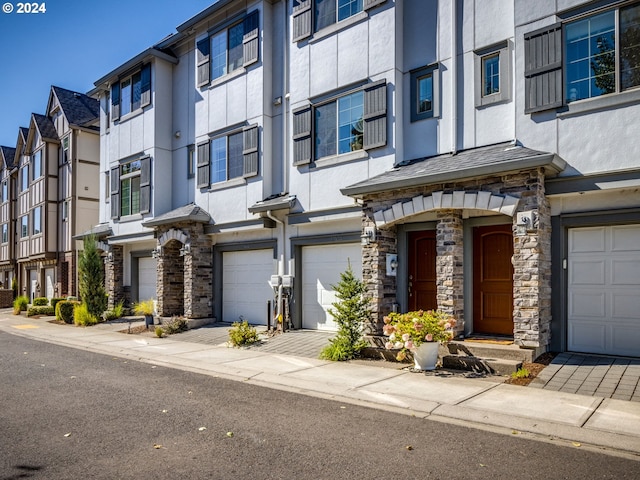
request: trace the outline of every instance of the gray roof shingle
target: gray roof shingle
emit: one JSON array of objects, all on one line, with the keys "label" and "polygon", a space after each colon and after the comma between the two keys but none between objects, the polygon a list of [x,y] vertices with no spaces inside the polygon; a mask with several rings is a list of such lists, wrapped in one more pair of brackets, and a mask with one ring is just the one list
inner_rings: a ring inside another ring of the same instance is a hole
[{"label": "gray roof shingle", "polygon": [[349,196],[354,196],[400,188],[440,183],[529,168],[548,167],[555,173],[562,171],[566,167],[566,162],[553,153],[537,151],[509,142],[481,147],[460,151],[455,154],[443,154],[410,161],[399,164],[389,171],[341,189],[342,193]]},{"label": "gray roof shingle", "polygon": [[1,146],[0,147],[0,153],[3,157],[6,168],[10,168],[13,167],[14,163],[16,149],[11,147]]},{"label": "gray roof shingle", "polygon": [[56,96],[67,120],[71,125],[82,126],[87,126],[99,118],[99,101],[84,94],[65,89],[57,86],[52,86],[52,89]]},{"label": "gray roof shingle", "polygon": [[146,227],[150,227],[181,222],[187,222],[208,223],[212,220],[210,216],[204,209],[192,203],[187,205],[180,207],[166,213],[159,215],[152,219],[143,222],[142,225]]},{"label": "gray roof shingle", "polygon": [[39,114],[33,113],[32,115],[37,127],[39,132],[43,139],[54,140],[59,140],[57,132],[53,123],[49,117]]}]

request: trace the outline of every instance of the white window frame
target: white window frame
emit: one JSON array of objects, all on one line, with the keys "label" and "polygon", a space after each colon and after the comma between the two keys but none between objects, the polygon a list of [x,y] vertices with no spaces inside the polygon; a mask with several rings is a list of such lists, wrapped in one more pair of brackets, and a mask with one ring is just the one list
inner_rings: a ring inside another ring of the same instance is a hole
[{"label": "white window frame", "polygon": [[[364,150],[364,134],[363,130],[364,114],[364,91],[360,88],[359,90],[345,94],[326,102],[320,103],[314,105],[314,126],[315,124],[313,139],[314,150],[313,154],[315,161],[317,161],[325,158],[336,157]],[[352,130],[358,128],[357,123],[360,123],[360,133],[351,135],[342,139],[340,137],[340,104],[348,99],[360,97],[360,118],[355,124],[349,123],[353,127]],[[334,116],[335,122],[331,131],[335,146],[335,152],[327,155],[319,156],[318,152],[320,131],[318,116],[322,110],[330,106],[334,106]],[[351,149],[340,152],[340,146],[341,140],[345,140],[350,141]],[[353,145],[357,146],[359,142],[359,148],[353,148]]]},{"label": "white window frame", "polygon": [[[211,138],[210,147],[210,184],[218,184],[239,178],[243,178],[243,153],[242,155],[243,145],[242,143],[243,139],[243,134],[242,130],[236,130],[229,133]],[[224,151],[225,155],[224,160],[224,179],[214,179],[214,169],[216,162],[214,158],[215,151],[214,144],[224,142]],[[240,153],[238,158],[234,158],[235,161],[239,161],[239,164],[232,167],[240,172],[237,172],[232,176],[230,176],[230,169],[229,147],[231,136],[237,141],[238,137],[240,141]]]},{"label": "white window frame", "polygon": [[4,223],[3,225],[2,223],[2,231],[1,236],[2,234],[1,240],[3,244],[8,243],[9,239],[9,227],[8,223]]},{"label": "white window frame", "polygon": [[28,164],[24,164],[20,169],[20,191],[21,193],[29,190],[29,173],[30,169]]},{"label": "white window frame", "polygon": [[42,206],[36,206],[32,211],[32,236],[40,235],[43,233],[42,224],[42,213],[43,211]]},{"label": "white window frame", "polygon": [[32,154],[30,161],[32,166],[31,171],[32,179],[30,180],[34,181],[42,177],[44,168],[43,167],[43,147]]},{"label": "white window frame", "polygon": [[29,223],[28,214],[26,214],[20,217],[20,226],[21,224],[20,233],[20,237],[21,239],[28,238],[29,236]]},{"label": "white window frame", "polygon": [[[120,165],[120,207],[121,217],[123,217],[140,214],[140,188],[141,166],[141,159],[137,159],[124,163]],[[138,210],[133,212],[133,204],[132,200],[134,191],[133,186],[134,181],[137,177],[138,181],[138,186],[137,190],[138,200]],[[128,209],[128,213],[124,213],[125,198],[124,191],[124,184],[129,183]],[[123,173],[126,167],[133,164],[137,164],[137,168],[127,173]]]}]

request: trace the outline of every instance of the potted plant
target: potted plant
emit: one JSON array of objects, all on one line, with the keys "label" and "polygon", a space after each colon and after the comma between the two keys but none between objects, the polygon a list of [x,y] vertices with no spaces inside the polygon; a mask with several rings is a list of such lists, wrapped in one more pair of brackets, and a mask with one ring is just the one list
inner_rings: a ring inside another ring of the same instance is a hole
[{"label": "potted plant", "polygon": [[456,324],[456,320],[445,312],[429,310],[425,311],[421,310],[404,313],[392,313],[384,317],[384,324],[383,331],[385,335],[389,336],[389,340],[384,344],[386,349],[399,349],[396,359],[400,361],[404,360],[409,350],[413,355],[416,370],[433,370],[437,361],[439,344],[449,342],[453,337],[453,328]]},{"label": "potted plant", "polygon": [[133,309],[135,315],[141,316],[145,316],[145,326],[148,327],[154,325],[153,318],[155,312],[155,308],[154,301],[151,299],[143,301],[134,304]]}]

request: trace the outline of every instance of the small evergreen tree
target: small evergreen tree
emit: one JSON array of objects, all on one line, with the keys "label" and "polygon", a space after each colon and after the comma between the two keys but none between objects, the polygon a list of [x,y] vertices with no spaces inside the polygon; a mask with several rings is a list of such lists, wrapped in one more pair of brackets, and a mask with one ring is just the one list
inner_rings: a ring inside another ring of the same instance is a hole
[{"label": "small evergreen tree", "polygon": [[370,299],[365,296],[366,286],[362,280],[356,278],[349,263],[346,271],[341,273],[340,283],[331,286],[336,292],[337,301],[332,304],[333,308],[329,312],[339,327],[336,337],[330,340],[330,344],[323,349],[320,355],[321,358],[336,361],[343,361],[356,358],[367,345],[363,338],[362,324],[369,316],[369,307]]},{"label": "small evergreen tree", "polygon": [[80,252],[78,260],[79,291],[82,302],[86,304],[87,309],[89,313],[97,318],[101,318],[102,314],[105,310],[107,305],[107,301],[106,292],[104,288],[103,280],[102,261],[96,247],[96,238],[92,235],[84,238],[84,243],[82,252]]}]

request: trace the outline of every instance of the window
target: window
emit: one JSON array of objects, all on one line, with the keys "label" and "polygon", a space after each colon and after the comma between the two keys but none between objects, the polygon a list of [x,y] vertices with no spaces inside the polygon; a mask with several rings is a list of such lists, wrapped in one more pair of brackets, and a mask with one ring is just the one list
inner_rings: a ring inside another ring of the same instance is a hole
[{"label": "window", "polygon": [[8,224],[4,223],[6,224],[2,224],[2,243],[8,243],[9,234],[8,233]]},{"label": "window", "polygon": [[258,61],[259,49],[259,11],[255,10],[250,13],[239,17],[235,17],[229,21],[212,30],[209,36],[197,42],[197,86],[208,85],[211,81],[224,76]]},{"label": "window", "polygon": [[33,235],[37,235],[42,233],[42,207],[38,206],[39,207],[34,208],[32,212],[33,220]]},{"label": "window", "polygon": [[433,65],[414,70],[410,72],[411,89],[410,95],[411,103],[411,121],[413,122],[428,118],[439,117],[439,98],[438,94],[439,88],[439,70],[437,65]]},{"label": "window", "polygon": [[67,221],[68,220],[69,210],[69,202],[68,200],[64,200],[62,204],[62,219],[63,221]]},{"label": "window", "polygon": [[506,41],[499,44],[479,50],[475,52],[475,106],[479,107],[507,101],[511,99],[511,62],[510,43]]},{"label": "window", "polygon": [[188,178],[193,178],[195,175],[195,167],[196,169],[195,160],[195,145],[189,145],[187,148],[187,174]]},{"label": "window", "polygon": [[109,203],[110,201],[110,193],[111,195],[110,186],[110,172],[108,171],[106,172],[105,173],[105,181],[104,185],[105,197],[105,203]]},{"label": "window", "polygon": [[226,181],[236,178],[256,176],[258,172],[259,159],[258,136],[258,126],[254,124],[238,130],[216,134],[209,141],[197,144],[197,188],[206,188],[212,184]]},{"label": "window", "polygon": [[387,95],[386,80],[367,84],[354,90],[296,109],[293,114],[294,165],[303,165],[317,159],[334,156],[353,151],[364,150],[385,146],[387,139],[386,99]]},{"label": "window", "polygon": [[115,121],[126,115],[150,104],[151,102],[151,64],[146,64],[141,69],[130,76],[120,79],[112,86],[111,93],[111,114],[113,121]]},{"label": "window", "polygon": [[21,229],[20,232],[20,238],[24,238],[28,237],[28,217],[29,216],[25,215],[20,218]]},{"label": "window", "polygon": [[23,192],[27,190],[28,190],[29,184],[29,167],[30,166],[26,165],[20,169],[20,191]]},{"label": "window", "polygon": [[558,107],[579,100],[598,97],[603,95],[622,92],[640,86],[640,2],[618,8],[598,12],[577,20],[559,23],[525,35],[525,60],[526,114]]},{"label": "window", "polygon": [[326,104],[317,106],[315,110],[315,159],[336,155],[363,149],[363,91],[358,91]]},{"label": "window", "polygon": [[2,203],[9,201],[8,200],[8,181],[6,180],[5,179],[2,183],[2,191],[1,189],[2,199],[1,197]]},{"label": "window", "polygon": [[113,219],[125,216],[148,213],[150,212],[151,189],[151,158],[147,156],[125,161],[116,167],[112,168],[108,176],[110,183],[109,189],[110,193],[111,215]]},{"label": "window", "polygon": [[293,41],[299,41],[311,36],[312,31],[318,31],[354,16],[361,12],[371,9],[385,2],[387,0],[293,0]]},{"label": "window", "polygon": [[42,177],[42,150],[38,150],[38,151],[34,153],[31,160],[32,168],[33,180]]},{"label": "window", "polygon": [[61,161],[64,165],[64,163],[68,163],[69,159],[69,137],[67,136],[62,139],[62,154]]}]

